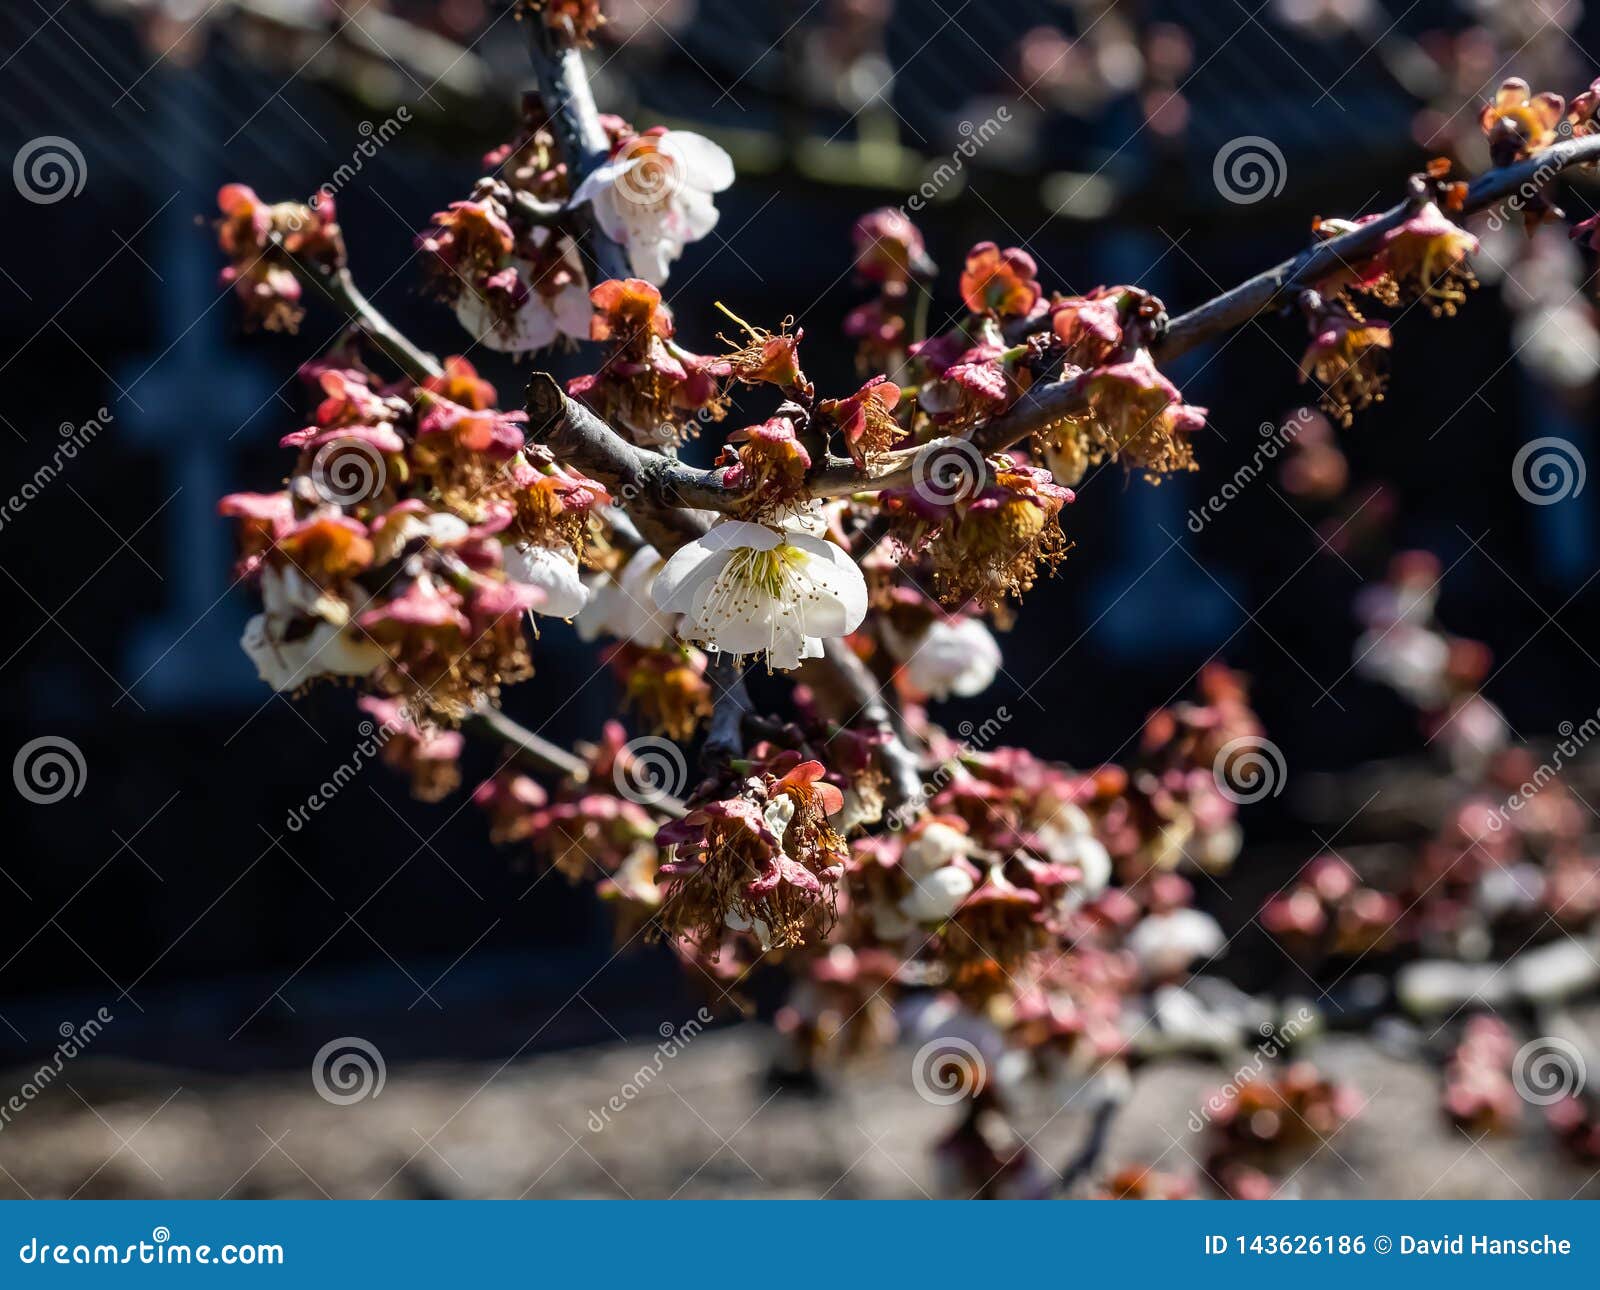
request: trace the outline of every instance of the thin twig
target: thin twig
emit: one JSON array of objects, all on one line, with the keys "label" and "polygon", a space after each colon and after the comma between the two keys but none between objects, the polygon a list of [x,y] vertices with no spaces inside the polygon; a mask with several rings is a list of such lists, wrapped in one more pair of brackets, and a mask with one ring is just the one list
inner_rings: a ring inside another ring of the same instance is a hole
[{"label": "thin twig", "polygon": [[743,726],[745,718],[755,710],[746,683],[743,666],[724,653],[712,657],[706,676],[715,691],[714,705],[701,755],[702,765],[708,773],[714,773],[729,759],[741,756],[744,750]]},{"label": "thin twig", "polygon": [[437,358],[413,344],[358,290],[348,268],[342,267],[332,272],[323,272],[285,251],[285,258],[298,279],[320,292],[366,334],[381,351],[414,381],[420,384],[429,379],[441,376],[443,370]]},{"label": "thin twig", "polygon": [[825,640],[823,657],[812,664],[821,674],[818,695],[826,700],[843,725],[862,727],[881,736],[880,756],[888,781],[884,794],[886,810],[893,812],[926,796],[916,756],[902,740],[891,711],[873,674],[843,639]]},{"label": "thin twig", "polygon": [[461,722],[462,733],[498,740],[512,750],[517,763],[527,769],[553,774],[581,783],[587,780],[589,772],[588,764],[581,758],[521,726],[499,709],[484,706],[477,709]]},{"label": "thin twig", "polygon": [[[546,117],[566,160],[571,191],[609,158],[609,142],[599,118],[580,53],[543,21],[529,21],[529,53]],[[628,256],[619,244],[604,233],[590,211],[585,221],[588,226],[586,241],[600,280],[629,277]]]}]

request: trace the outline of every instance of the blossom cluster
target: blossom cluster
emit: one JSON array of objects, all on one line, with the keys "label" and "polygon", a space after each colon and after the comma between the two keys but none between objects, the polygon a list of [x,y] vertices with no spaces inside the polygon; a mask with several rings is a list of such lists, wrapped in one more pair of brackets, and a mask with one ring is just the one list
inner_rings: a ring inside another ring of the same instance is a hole
[{"label": "blossom cluster", "polygon": [[[893,1005],[920,997],[927,1013],[968,1019],[1038,1073],[1097,1071],[1132,1057],[1144,998],[1170,998],[1229,945],[1190,879],[1226,872],[1241,850],[1238,808],[1216,769],[1231,747],[1263,737],[1242,677],[1215,663],[1201,670],[1196,696],[1151,712],[1126,763],[1072,768],[935,721],[933,704],[983,695],[1000,678],[1012,606],[1068,553],[1063,519],[1093,471],[1116,464],[1154,480],[1193,470],[1206,416],[1160,368],[1171,324],[1163,301],[1132,284],[1053,292],[1027,250],[979,241],[953,276],[960,307],[930,335],[936,269],[920,230],[898,209],[870,211],[853,228],[855,277],[873,294],[843,322],[859,371],[839,389],[818,389],[801,358],[807,330],[786,316],[771,329],[736,317],[715,345],[683,331],[661,288],[688,247],[710,235],[734,168],[722,148],[698,134],[600,117],[581,157],[532,97],[519,136],[488,154],[470,193],[435,213],[417,240],[427,284],[478,347],[512,355],[588,345],[586,366],[531,424],[464,355],[437,362],[396,337],[354,293],[333,202],[267,204],[238,183],[218,194],[224,274],[254,324],[293,331],[310,281],[356,313],[357,336],[301,370],[313,404],[308,423],[281,439],[294,456],[284,488],[221,499],[240,536],[239,572],[262,597],[241,643],[267,683],[285,692],[344,677],[385,732],[384,759],[430,801],[461,786],[462,724],[534,672],[530,621],[567,619],[612,671],[618,702],[684,772],[662,791],[639,791],[643,757],[621,722],[547,765],[527,739],[472,794],[493,840],[596,890],[616,910],[622,939],[644,931],[732,991],[760,962],[785,962],[796,986],[777,1023],[792,1056],[886,1045],[907,1024]],[[1408,553],[1362,598],[1358,667],[1421,707],[1470,789],[1402,872],[1372,875],[1334,854],[1319,856],[1262,910],[1261,922],[1308,966],[1411,945],[1477,958],[1549,923],[1574,929],[1600,918],[1600,883],[1570,796],[1506,746],[1504,722],[1479,692],[1489,655],[1434,624],[1437,561]],[[1382,398],[1394,336],[1368,309],[1416,304],[1449,315],[1464,300],[1477,239],[1454,222],[1467,193],[1438,165],[1413,180],[1409,205],[1386,216],[1316,222],[1313,246],[1362,229],[1360,257],[1328,256],[1291,297],[1311,332],[1299,374],[1320,386],[1329,416],[1296,443],[1296,496],[1329,499],[1348,476],[1331,429]],[[1355,1111],[1352,1093],[1298,1062],[1244,1083],[1215,1123],[1209,1168],[1230,1195],[1266,1195],[1274,1154],[1328,1137]],[[996,1194],[1032,1194],[1039,1184],[1031,1156],[997,1127],[1002,1081],[981,1072],[940,1159]],[[1508,81],[1480,121],[1495,161],[1510,165],[1595,128],[1600,82],[1571,104]],[[1504,1035],[1475,1026],[1452,1062],[1446,1104],[1464,1125],[1504,1117]],[[587,44],[602,21],[594,0],[543,0],[523,6],[547,37]],[[746,710],[748,664],[791,675],[781,715]],[[1137,1166],[1109,1177],[1101,1195],[1182,1195],[1181,1183]],[[363,334],[406,375],[386,380],[357,346]],[[690,786],[683,749],[706,726],[699,782]],[[692,438],[714,433],[700,471],[678,456]],[[1532,778],[1540,789],[1513,813],[1494,805]]]},{"label": "blossom cluster", "polygon": [[280,691],[296,691],[322,677],[362,680],[376,696],[405,696],[423,709],[454,720],[505,685],[531,675],[532,663],[521,620],[530,611],[570,618],[588,599],[578,571],[594,510],[608,500],[604,488],[523,442],[523,413],[497,410],[495,389],[464,359],[447,360],[442,375],[420,384],[381,382],[352,354],[341,352],[301,370],[302,381],[318,396],[309,424],[282,437],[296,456],[286,488],[274,493],[239,493],[223,498],[218,509],[240,523],[240,574],[260,588],[264,608],[248,623],[242,644],[265,681]]},{"label": "blossom cluster", "polygon": [[1410,946],[1441,958],[1474,960],[1510,953],[1561,933],[1590,928],[1600,916],[1600,859],[1589,836],[1588,813],[1566,781],[1565,768],[1600,729],[1600,721],[1571,729],[1542,762],[1532,749],[1512,743],[1506,721],[1478,689],[1492,665],[1487,646],[1443,631],[1435,619],[1442,566],[1430,552],[1408,551],[1394,555],[1385,578],[1364,588],[1355,605],[1366,629],[1355,645],[1357,670],[1391,688],[1422,713],[1422,729],[1444,753],[1455,776],[1448,807],[1433,832],[1408,851],[1404,863],[1363,875],[1338,856],[1319,856],[1261,910],[1261,924],[1298,958],[1312,964]]},{"label": "blossom cluster", "polygon": [[1208,1175],[1216,1180],[1226,1195],[1238,1199],[1270,1199],[1281,1191],[1268,1172],[1319,1148],[1359,1112],[1361,1105],[1357,1091],[1322,1074],[1312,1063],[1300,1059],[1240,1083],[1234,1096],[1225,1100],[1211,1120],[1212,1143],[1204,1166]]},{"label": "blossom cluster", "polygon": [[461,324],[480,344],[513,354],[541,350],[564,338],[568,342],[605,338],[591,312],[590,281],[577,247],[572,211],[586,207],[606,233],[625,247],[635,274],[659,286],[687,243],[707,236],[718,217],[711,195],[732,183],[732,163],[718,146],[696,133],[655,128],[640,133],[618,116],[601,117],[611,155],[576,184],[536,98],[530,96],[524,107],[526,122],[521,135],[484,156],[485,173],[467,199],[450,203],[416,239],[434,292],[453,307]]}]

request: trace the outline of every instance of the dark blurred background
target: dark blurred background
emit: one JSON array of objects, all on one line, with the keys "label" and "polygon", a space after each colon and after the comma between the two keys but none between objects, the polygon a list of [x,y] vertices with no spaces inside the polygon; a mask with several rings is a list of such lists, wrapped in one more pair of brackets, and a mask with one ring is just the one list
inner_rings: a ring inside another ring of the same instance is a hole
[{"label": "dark blurred background", "polygon": [[[464,791],[431,808],[371,764],[298,834],[285,819],[351,753],[353,694],[326,687],[295,703],[268,693],[236,644],[253,597],[231,583],[231,539],[214,506],[225,491],[275,488],[286,466],[275,440],[303,422],[296,368],[335,337],[340,322],[314,303],[299,336],[243,336],[208,232],[218,185],[239,179],[274,200],[309,194],[404,104],[411,119],[337,194],[358,280],[401,329],[440,354],[466,347],[451,314],[423,296],[411,238],[431,212],[468,193],[483,153],[509,135],[527,76],[519,25],[483,3],[50,1],[0,12],[0,135],[8,158],[42,135],[66,138],[82,153],[82,191],[45,205],[0,184],[4,494],[17,494],[71,428],[109,410],[107,427],[0,527],[5,757],[43,734],[71,740],[87,768],[81,794],[48,806],[0,793],[0,1055],[8,1064],[54,1048],[57,1024],[106,1005],[118,1020],[96,1043],[104,1051],[217,1071],[298,1065],[353,1018],[389,1059],[497,1057],[613,1037],[693,1005],[669,956],[651,948],[612,961],[609,921],[590,894],[494,850]],[[714,235],[690,247],[666,289],[689,345],[714,349],[715,301],[768,326],[790,312],[805,329],[807,370],[825,391],[856,387],[842,317],[867,296],[849,275],[851,222],[871,206],[903,203],[999,108],[1010,117],[920,212],[947,311],[965,248],[983,238],[1030,249],[1047,290],[1135,281],[1179,311],[1306,245],[1311,217],[1381,210],[1413,169],[1442,152],[1481,167],[1475,113],[1507,73],[1571,94],[1595,75],[1596,17],[1579,4],[1348,0],[1051,3],[1046,0],[635,0],[620,7],[592,59],[601,109],[704,131],[727,146],[740,170]],[[1242,668],[1294,779],[1421,749],[1415,712],[1352,671],[1353,597],[1395,548],[1426,547],[1442,560],[1441,621],[1495,650],[1487,694],[1528,738],[1598,705],[1595,488],[1549,508],[1524,504],[1509,479],[1518,446],[1551,433],[1592,449],[1595,333],[1588,267],[1557,228],[1534,250],[1507,234],[1487,248],[1512,266],[1450,321],[1412,311],[1398,329],[1391,394],[1340,437],[1353,474],[1345,499],[1308,507],[1269,472],[1194,535],[1185,522],[1307,394],[1295,377],[1304,324],[1269,318],[1186,358],[1171,374],[1212,416],[1196,473],[1156,489],[1114,467],[1092,475],[1065,519],[1075,550],[1002,638],[1006,672],[983,698],[941,710],[951,723],[1008,706],[1006,740],[1083,766],[1126,757],[1147,712],[1185,693],[1208,657]],[[595,735],[614,707],[611,681],[565,625],[553,624],[537,646],[538,676],[508,698],[513,714],[561,743]],[[1282,152],[1281,190],[1261,201],[1227,201],[1212,177],[1220,148],[1259,135]],[[1290,794],[1244,812],[1246,837],[1307,857],[1317,846]],[[512,399],[528,369],[478,349],[471,357]],[[1565,199],[1575,219],[1594,211],[1581,189]],[[1357,510],[1330,554],[1322,540]],[[1389,501],[1359,509],[1379,481]]]}]

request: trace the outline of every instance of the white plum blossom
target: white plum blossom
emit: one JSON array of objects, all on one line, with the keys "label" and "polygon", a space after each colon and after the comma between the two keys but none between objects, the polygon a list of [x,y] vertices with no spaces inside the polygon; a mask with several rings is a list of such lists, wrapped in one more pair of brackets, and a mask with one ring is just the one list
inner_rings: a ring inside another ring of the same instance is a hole
[{"label": "white plum blossom", "polygon": [[553,548],[529,544],[517,544],[504,547],[504,565],[507,576],[514,581],[539,588],[545,596],[534,612],[553,617],[571,619],[583,610],[591,594],[581,577],[577,556],[570,548]]},{"label": "white plum blossom", "polygon": [[625,141],[612,158],[587,176],[573,193],[573,203],[591,202],[600,229],[626,248],[633,274],[658,286],[666,282],[670,264],[681,255],[686,244],[707,236],[719,218],[711,195],[730,187],[735,176],[731,159],[722,148],[705,137],[685,130],[649,131]]},{"label": "white plum blossom", "polygon": [[[528,295],[506,328],[475,289],[463,289],[454,303],[457,320],[478,342],[495,351],[517,354],[531,352],[548,347],[562,335],[578,341],[588,341],[593,310],[589,294],[589,285],[581,261],[568,238],[562,256],[573,279],[549,297],[540,291],[535,279],[540,270],[529,260],[514,257],[511,262],[529,288]],[[542,228],[533,231],[536,242],[550,236],[549,231]]]},{"label": "white plum blossom", "polygon": [[973,851],[971,839],[964,832],[933,819],[909,837],[901,853],[900,866],[912,883],[912,890],[898,902],[897,913],[909,922],[926,924],[939,923],[952,916],[976,886],[975,880],[970,871],[958,862]]},{"label": "white plum blossom", "polygon": [[1055,863],[1076,866],[1081,872],[1081,877],[1062,897],[1063,908],[1070,910],[1102,893],[1111,882],[1113,862],[1106,848],[1095,835],[1092,822],[1081,807],[1071,801],[1057,801],[1049,805],[1049,815],[1034,831],[1036,844],[1047,858]]},{"label": "white plum blossom", "polygon": [[1113,868],[1111,857],[1105,846],[1091,832],[1062,835],[1048,850],[1051,859],[1059,863],[1077,866],[1083,877],[1071,888],[1070,893],[1076,900],[1091,899],[1101,894],[1109,884]]},{"label": "white plum blossom", "polygon": [[865,579],[852,558],[838,545],[800,529],[798,517],[782,528],[741,520],[723,520],[702,537],[680,548],[657,574],[653,587],[654,604],[663,612],[684,615],[678,629],[681,639],[703,645],[708,651],[765,657],[769,668],[794,669],[803,659],[821,656],[823,640],[843,636],[859,627],[868,606]]},{"label": "white plum blossom", "polygon": [[373,532],[376,559],[381,563],[397,558],[407,545],[420,537],[441,549],[453,548],[469,538],[471,530],[465,521],[448,512],[432,511],[423,516],[407,513],[398,516],[392,511],[389,519]]},{"label": "white plum blossom", "polygon": [[350,610],[344,601],[320,588],[296,568],[267,566],[262,569],[260,585],[264,611],[248,620],[240,645],[256,667],[260,678],[278,691],[293,691],[322,675],[365,677],[386,660],[384,651],[346,630]]},{"label": "white plum blossom", "polygon": [[1159,979],[1176,975],[1186,970],[1195,960],[1212,958],[1224,948],[1225,940],[1221,928],[1211,916],[1192,908],[1179,908],[1167,912],[1149,914],[1137,924],[1127,937],[1127,947],[1135,955],[1147,979]]},{"label": "white plum blossom", "polygon": [[927,875],[971,853],[972,842],[965,833],[937,820],[932,820],[919,829],[904,845],[900,865],[914,877]]},{"label": "white plum blossom", "polygon": [[936,618],[919,634],[900,633],[886,626],[884,634],[887,648],[904,667],[906,678],[918,691],[937,700],[978,695],[989,686],[1000,668],[1002,651],[983,621],[973,618],[952,619]]},{"label": "white plum blossom", "polygon": [[919,923],[939,923],[952,916],[975,887],[974,879],[966,870],[956,865],[946,865],[925,875],[914,878],[911,892],[900,901],[899,908],[906,918]]},{"label": "white plum blossom", "polygon": [[580,637],[589,642],[605,634],[645,648],[661,647],[672,638],[677,615],[663,613],[656,606],[652,594],[654,583],[665,562],[653,547],[645,546],[638,549],[615,577],[605,576],[592,586],[592,598],[575,623]]},{"label": "white plum blossom", "polygon": [[283,639],[284,620],[262,612],[250,618],[241,639],[241,646],[257,668],[260,679],[279,691],[293,691],[322,675],[365,677],[386,660],[385,652],[369,642],[357,639],[346,630],[324,621],[317,621],[308,634],[292,640]]},{"label": "white plum blossom", "polygon": [[340,626],[348,619],[348,607],[342,599],[325,591],[294,566],[280,567],[268,565],[261,570],[260,589],[265,616],[273,623],[275,637],[281,637],[290,620],[299,615],[323,619]]}]

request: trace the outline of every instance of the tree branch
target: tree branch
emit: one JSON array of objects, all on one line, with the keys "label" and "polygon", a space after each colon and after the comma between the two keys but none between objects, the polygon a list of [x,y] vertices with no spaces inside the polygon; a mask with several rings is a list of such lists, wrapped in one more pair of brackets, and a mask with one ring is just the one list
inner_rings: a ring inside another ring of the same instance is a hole
[{"label": "tree branch", "polygon": [[713,655],[706,675],[716,692],[714,706],[701,756],[702,764],[708,772],[715,773],[726,759],[741,756],[744,750],[743,723],[747,715],[753,712],[754,706],[747,688],[743,667],[725,654]]},{"label": "tree branch", "polygon": [[[536,17],[529,21],[529,54],[537,82],[538,93],[551,128],[566,159],[570,188],[574,193],[583,180],[609,158],[610,147],[594,101],[580,51],[566,44],[560,35]],[[623,248],[600,228],[591,211],[582,218],[587,227],[587,243],[600,280],[629,277],[628,258]]]},{"label": "tree branch", "polygon": [[[463,720],[460,727],[462,734],[500,743],[511,752],[513,761],[523,769],[555,775],[582,785],[589,781],[589,765],[585,760],[527,729],[498,709],[485,705],[476,709]],[[687,812],[683,802],[675,797],[663,795],[650,801],[651,808],[674,818],[680,818]]]},{"label": "tree branch", "polygon": [[530,440],[548,447],[558,458],[604,484],[622,508],[634,518],[642,535],[664,556],[706,531],[709,523],[694,508],[709,505],[724,509],[735,494],[715,481],[715,472],[696,470],[670,458],[632,444],[588,408],[567,396],[549,373],[537,372],[530,378],[526,398]]},{"label": "tree branch", "polygon": [[395,328],[387,319],[357,288],[347,267],[328,273],[322,272],[284,250],[285,257],[297,279],[319,291],[369,337],[377,347],[409,377],[419,385],[430,378],[441,376],[443,369],[435,357],[417,347]]},{"label": "tree branch", "polygon": [[[1318,245],[1257,275],[1172,320],[1152,353],[1159,362],[1167,362],[1271,309],[1344,266],[1372,258],[1382,247],[1384,235],[1406,221],[1415,206],[1409,197],[1370,222]],[[1463,212],[1476,213],[1515,197],[1524,208],[1532,197],[1566,168],[1600,161],[1600,136],[1589,136],[1557,144],[1524,161],[1485,173],[1470,185]],[[978,427],[969,437],[984,453],[997,452],[1083,408],[1083,398],[1071,382],[1037,383],[1009,410]],[[910,481],[912,463],[927,445],[887,454],[870,473],[843,465],[828,465],[807,483],[813,496],[830,497],[900,485]]]},{"label": "tree branch", "polygon": [[[1154,356],[1162,362],[1178,356],[1217,334],[1239,326],[1343,266],[1370,258],[1382,247],[1384,235],[1407,220],[1415,205],[1409,198],[1388,209],[1379,218],[1345,234],[1322,243],[1255,276],[1218,297],[1172,320],[1163,339],[1154,348]],[[1462,213],[1474,214],[1508,198],[1518,197],[1522,207],[1560,173],[1571,166],[1600,162],[1600,136],[1588,136],[1557,144],[1524,161],[1482,174],[1470,186]]]},{"label": "tree branch", "polygon": [[583,759],[530,731],[496,708],[481,706],[462,720],[460,728],[464,734],[498,740],[513,752],[515,761],[525,769],[554,774],[582,783],[588,779],[589,767]]},{"label": "tree branch", "polygon": [[823,657],[807,666],[817,668],[818,693],[843,726],[864,727],[883,737],[878,750],[888,781],[884,795],[886,811],[893,812],[926,796],[917,759],[900,737],[892,713],[873,674],[842,638],[825,640]]}]

